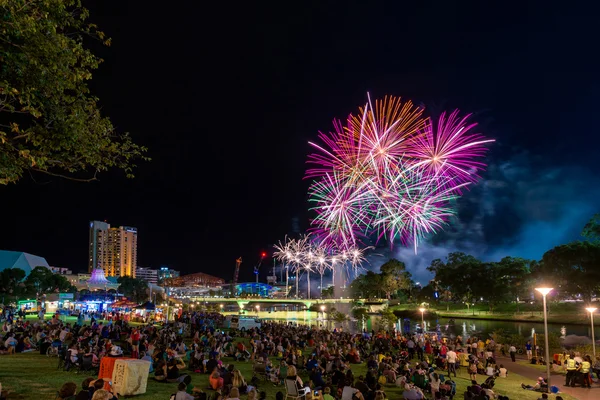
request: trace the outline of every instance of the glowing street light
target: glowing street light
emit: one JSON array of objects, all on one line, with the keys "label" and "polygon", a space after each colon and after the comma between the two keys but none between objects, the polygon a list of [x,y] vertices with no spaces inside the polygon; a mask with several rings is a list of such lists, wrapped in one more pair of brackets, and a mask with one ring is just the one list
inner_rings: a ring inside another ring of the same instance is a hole
[{"label": "glowing street light", "polygon": [[543,298],[543,303],[544,325],[545,349],[545,357],[547,377],[547,387],[549,388],[551,387],[550,378],[551,380],[550,373],[550,368],[549,343],[548,333],[547,318],[546,296],[553,290],[553,288],[543,287],[541,288],[535,288],[535,290],[542,294]]},{"label": "glowing street light", "polygon": [[257,312],[257,316],[260,311],[260,306],[258,305],[255,306]]},{"label": "glowing street light", "polygon": [[419,309],[420,313],[421,311],[422,317],[422,326],[421,324],[422,330],[423,335],[425,332],[424,317],[424,313],[426,310],[426,309],[422,307],[420,308]]},{"label": "glowing street light", "polygon": [[596,354],[595,343],[594,324],[594,317],[593,319],[594,312],[598,309],[594,307],[587,307],[586,310],[590,313],[591,321],[591,329],[592,341],[593,355],[595,360]]}]

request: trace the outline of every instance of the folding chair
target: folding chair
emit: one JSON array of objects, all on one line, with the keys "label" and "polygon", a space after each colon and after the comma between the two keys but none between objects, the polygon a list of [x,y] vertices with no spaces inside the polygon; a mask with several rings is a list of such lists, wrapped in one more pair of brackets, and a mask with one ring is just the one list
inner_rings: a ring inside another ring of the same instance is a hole
[{"label": "folding chair", "polygon": [[296,385],[296,380],[288,379],[284,379],[286,391],[286,395],[285,399],[287,400],[288,398],[293,399],[299,400],[300,399],[306,399],[306,393],[304,390],[303,392],[299,391]]}]

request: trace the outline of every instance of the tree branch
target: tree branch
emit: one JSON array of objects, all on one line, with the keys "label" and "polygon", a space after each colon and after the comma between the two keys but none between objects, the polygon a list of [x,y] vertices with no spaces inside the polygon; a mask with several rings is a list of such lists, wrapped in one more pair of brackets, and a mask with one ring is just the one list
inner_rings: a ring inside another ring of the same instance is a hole
[{"label": "tree branch", "polygon": [[79,178],[71,177],[66,175],[55,173],[45,170],[34,168],[33,167],[33,171],[39,172],[44,174],[69,180],[79,182],[88,182],[97,181],[97,171],[94,172],[94,176],[90,178]]}]

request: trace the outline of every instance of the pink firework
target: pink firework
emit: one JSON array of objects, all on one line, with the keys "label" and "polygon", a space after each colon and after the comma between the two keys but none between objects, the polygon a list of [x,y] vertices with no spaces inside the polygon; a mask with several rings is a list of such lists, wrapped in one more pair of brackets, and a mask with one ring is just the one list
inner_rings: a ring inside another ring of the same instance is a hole
[{"label": "pink firework", "polygon": [[414,136],[405,155],[414,160],[414,167],[423,167],[431,174],[453,177],[456,183],[475,182],[479,179],[477,172],[485,168],[485,164],[477,160],[485,156],[487,149],[485,145],[495,140],[487,139],[480,134],[472,132],[478,124],[469,122],[470,114],[460,118],[459,111],[455,110],[446,117],[445,111],[441,114],[435,127],[431,123],[427,123],[424,130],[419,134]]},{"label": "pink firework", "polygon": [[309,191],[311,205],[317,216],[312,222],[314,231],[321,240],[343,247],[355,246],[361,236],[387,238],[391,245],[397,237],[405,244],[412,243],[416,246],[425,236],[438,232],[455,212],[450,202],[461,194],[461,190],[479,179],[478,174],[485,166],[480,160],[488,149],[484,146],[492,141],[473,131],[476,124],[467,122],[470,115],[460,118],[458,111],[442,114],[434,127],[430,118],[423,115],[424,109],[395,97],[387,97],[374,103],[370,99],[357,115],[349,115],[344,126],[339,120],[334,122],[334,132],[318,135],[323,144],[310,143],[318,152],[309,156],[308,162],[315,165],[307,171],[307,178],[318,178]]}]

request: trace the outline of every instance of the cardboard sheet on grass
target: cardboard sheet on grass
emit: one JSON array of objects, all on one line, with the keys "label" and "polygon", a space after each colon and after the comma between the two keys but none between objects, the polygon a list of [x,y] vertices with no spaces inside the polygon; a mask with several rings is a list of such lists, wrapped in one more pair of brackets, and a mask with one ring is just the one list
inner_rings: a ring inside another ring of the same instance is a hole
[{"label": "cardboard sheet on grass", "polygon": [[105,381],[104,390],[110,390],[110,386],[109,382],[112,380],[115,362],[120,359],[131,359],[126,357],[114,357],[105,356],[101,360],[98,376],[99,380],[101,378]]},{"label": "cardboard sheet on grass", "polygon": [[120,395],[128,396],[142,394],[146,392],[148,378],[149,374],[150,362],[144,360],[130,359],[116,359],[114,367],[112,377],[113,390]]}]

